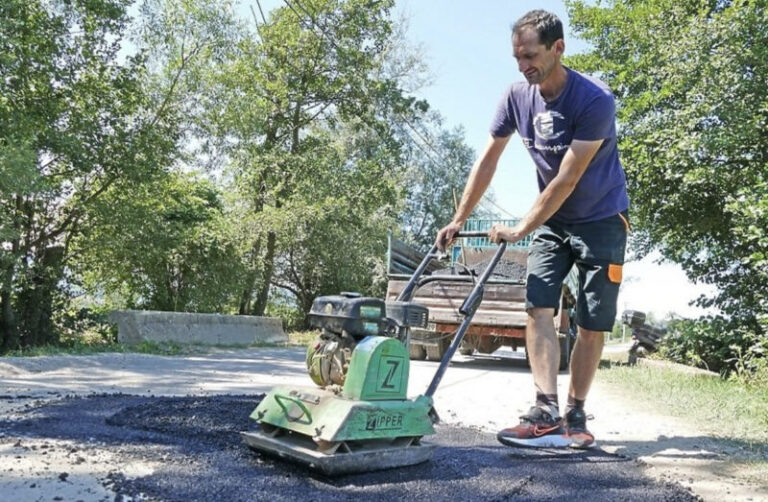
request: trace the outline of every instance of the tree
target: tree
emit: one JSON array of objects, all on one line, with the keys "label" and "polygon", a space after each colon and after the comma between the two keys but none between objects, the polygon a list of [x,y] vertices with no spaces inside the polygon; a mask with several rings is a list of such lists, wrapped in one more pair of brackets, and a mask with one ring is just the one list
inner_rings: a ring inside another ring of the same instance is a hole
[{"label": "tree", "polygon": [[69,256],[69,245],[89,207],[118,180],[138,182],[163,167],[177,137],[173,123],[142,86],[143,60],[141,56],[118,57],[128,20],[125,0],[77,1],[6,0],[0,6],[0,153],[2,176],[0,183],[0,266],[0,349],[55,340],[50,321],[51,302]]},{"label": "tree", "polygon": [[77,277],[83,277],[86,291],[100,291],[121,295],[126,303],[120,307],[193,312],[230,312],[236,300],[233,285],[241,273],[237,245],[230,239],[232,234],[222,195],[212,183],[188,175],[162,174],[157,179],[130,189],[119,184],[111,187],[89,212],[80,236],[73,243],[74,256],[73,267]]},{"label": "tree", "polygon": [[718,293],[700,302],[720,308],[734,325],[763,336],[768,329],[768,211],[768,99],[764,90],[768,87],[768,11],[763,1],[743,0],[655,0],[643,2],[613,0],[603,5],[577,1],[567,1],[574,31],[593,45],[589,52],[569,59],[574,67],[599,74],[613,89],[619,101],[620,146],[628,180],[637,247],[645,252],[655,247],[668,259],[680,264],[692,280],[717,285]]},{"label": "tree", "polygon": [[302,186],[296,189],[303,196],[294,198],[285,207],[280,227],[285,229],[278,234],[279,250],[273,284],[294,294],[301,312],[308,313],[315,297],[326,294],[337,294],[341,291],[355,291],[370,295],[383,296],[381,276],[376,270],[383,270],[386,231],[395,225],[403,194],[399,179],[403,169],[397,163],[397,152],[353,122],[332,130],[314,131],[309,141],[313,143],[309,156],[296,160],[303,174],[297,178]]},{"label": "tree", "polygon": [[[387,144],[394,141],[386,114],[406,112],[416,100],[403,98],[396,81],[382,76],[381,68],[391,32],[390,1],[348,0],[291,0],[268,16],[254,17],[257,25],[256,37],[243,39],[239,47],[239,57],[221,72],[219,82],[227,97],[226,103],[211,121],[225,144],[235,187],[252,214],[243,226],[250,230],[250,245],[244,260],[249,269],[241,284],[240,314],[262,314],[266,306],[277,258],[281,252],[278,237],[285,221],[291,221],[290,211],[295,211],[325,177],[312,170],[325,153],[325,140],[315,141],[315,131],[332,130],[339,124],[355,122],[358,127]],[[352,161],[336,164],[343,170]]]},{"label": "tree", "polygon": [[[476,155],[473,149],[466,145],[463,128],[448,130],[443,127],[443,120],[437,111],[430,111],[419,116],[400,119],[404,158],[408,170],[402,183],[406,188],[406,198],[400,220],[405,240],[417,246],[428,248],[432,245],[439,230],[452,219]],[[482,201],[473,213],[473,217],[493,217]],[[489,190],[483,198],[493,202],[493,193]]]}]

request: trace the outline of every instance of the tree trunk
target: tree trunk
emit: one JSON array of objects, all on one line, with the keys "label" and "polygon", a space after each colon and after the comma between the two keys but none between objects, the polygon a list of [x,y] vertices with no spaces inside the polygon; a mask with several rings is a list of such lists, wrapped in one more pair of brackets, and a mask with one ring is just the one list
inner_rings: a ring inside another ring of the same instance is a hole
[{"label": "tree trunk", "polygon": [[258,291],[253,310],[253,314],[259,316],[263,316],[267,305],[269,291],[274,270],[274,262],[276,247],[276,233],[269,231],[267,237],[267,246],[266,253],[263,260],[263,267],[262,282]]},{"label": "tree trunk", "polygon": [[12,297],[11,292],[12,288],[14,265],[9,265],[4,272],[2,287],[0,294],[0,348],[3,352],[14,349],[18,347],[18,333],[14,311],[12,303]]},{"label": "tree trunk", "polygon": [[260,253],[261,243],[261,237],[253,243],[251,251],[251,258],[250,263],[251,267],[246,277],[244,288],[241,293],[239,308],[239,315],[250,315],[252,311],[251,306],[253,292],[256,284],[257,274],[255,265],[258,259]]},{"label": "tree trunk", "polygon": [[59,343],[58,333],[53,322],[54,303],[57,287],[63,271],[64,246],[51,246],[38,252],[35,263],[30,271],[29,282],[31,286],[19,292],[16,301],[16,309],[18,313],[20,342],[22,346],[28,347]]},{"label": "tree trunk", "polygon": [[[267,250],[263,262],[263,268],[262,283],[260,286],[254,306],[254,314],[260,316],[264,315],[267,304],[270,287],[274,270],[274,263],[276,248],[276,233],[269,231],[267,237]],[[292,129],[291,133],[292,137],[290,151],[293,154],[298,153],[300,139],[299,134],[300,130],[301,106],[301,100],[295,104],[292,117]],[[283,194],[279,194],[275,203],[275,207],[279,209],[282,204],[282,198]]]},{"label": "tree trunk", "polygon": [[309,321],[309,316],[314,299],[315,295],[307,294],[303,294],[300,300],[300,306],[304,315],[303,319],[303,324],[300,329],[306,330],[310,328]]},{"label": "tree trunk", "polygon": [[255,271],[251,270],[246,277],[244,289],[242,291],[238,311],[239,315],[251,315],[251,303],[253,291],[255,287],[256,277]]},{"label": "tree trunk", "polygon": [[[19,334],[17,321],[13,303],[13,295],[12,295],[17,255],[21,245],[20,240],[17,238],[12,241],[10,253],[6,255],[10,260],[3,272],[2,280],[0,284],[0,351],[7,351],[19,348]],[[18,195],[15,202],[16,204],[16,217],[13,218],[15,229],[20,232],[19,223],[20,219],[18,215],[22,206],[22,198]]]}]

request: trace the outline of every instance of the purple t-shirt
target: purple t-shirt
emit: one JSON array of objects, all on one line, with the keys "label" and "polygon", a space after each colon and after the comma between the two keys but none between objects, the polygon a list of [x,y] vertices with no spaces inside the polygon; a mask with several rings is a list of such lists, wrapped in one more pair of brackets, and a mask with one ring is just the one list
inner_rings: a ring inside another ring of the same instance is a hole
[{"label": "purple t-shirt", "polygon": [[625,175],[619,160],[615,124],[615,101],[610,89],[600,81],[567,68],[568,77],[564,90],[556,100],[548,102],[540,95],[538,85],[530,85],[526,82],[517,82],[511,85],[500,103],[490,129],[491,134],[495,137],[506,137],[517,131],[533,159],[537,169],[537,176],[540,192],[544,189],[558,173],[561,162],[572,140],[604,140],[573,191],[552,218],[563,223],[580,223],[599,220],[626,210],[629,206]]}]

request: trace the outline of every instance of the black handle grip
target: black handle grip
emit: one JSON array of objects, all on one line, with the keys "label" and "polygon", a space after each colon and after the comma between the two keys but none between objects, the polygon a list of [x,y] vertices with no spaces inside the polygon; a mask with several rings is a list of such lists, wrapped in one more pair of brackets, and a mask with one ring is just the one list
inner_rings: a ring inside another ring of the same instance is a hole
[{"label": "black handle grip", "polygon": [[478,238],[489,237],[489,231],[460,231],[454,234],[454,238],[465,238],[463,237],[472,238]]}]

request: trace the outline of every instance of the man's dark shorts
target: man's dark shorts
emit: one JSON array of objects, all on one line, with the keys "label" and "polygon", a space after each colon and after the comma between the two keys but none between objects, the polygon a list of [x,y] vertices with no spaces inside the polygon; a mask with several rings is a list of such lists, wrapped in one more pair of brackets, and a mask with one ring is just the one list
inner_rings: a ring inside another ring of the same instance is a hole
[{"label": "man's dark shorts", "polygon": [[588,330],[601,331],[611,331],[616,317],[618,292],[621,281],[629,225],[626,212],[600,220],[578,224],[562,224],[549,220],[535,231],[529,250],[526,302],[526,308],[559,308],[563,282],[575,263],[578,277],[578,292],[574,292],[577,299],[576,308],[576,324]]}]

